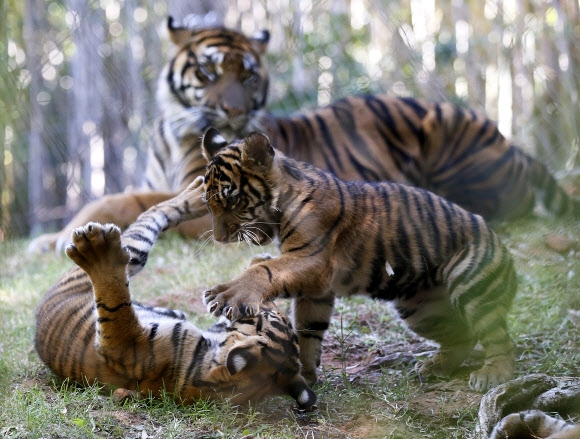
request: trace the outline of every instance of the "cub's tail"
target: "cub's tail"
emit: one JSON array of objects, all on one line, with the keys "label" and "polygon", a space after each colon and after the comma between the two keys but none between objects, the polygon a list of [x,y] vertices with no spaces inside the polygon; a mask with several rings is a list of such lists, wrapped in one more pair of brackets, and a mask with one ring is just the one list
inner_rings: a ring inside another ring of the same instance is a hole
[{"label": "cub's tail", "polygon": [[524,153],[527,160],[531,175],[532,183],[535,189],[540,195],[541,200],[545,208],[551,213],[558,216],[570,216],[574,218],[580,218],[580,200],[569,195],[558,183],[543,163],[531,156]]}]

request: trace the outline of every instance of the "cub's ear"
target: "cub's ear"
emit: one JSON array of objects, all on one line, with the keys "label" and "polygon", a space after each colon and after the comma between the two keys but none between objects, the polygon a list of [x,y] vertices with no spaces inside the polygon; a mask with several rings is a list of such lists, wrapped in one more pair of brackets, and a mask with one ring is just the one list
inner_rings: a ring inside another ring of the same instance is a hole
[{"label": "cub's ear", "polygon": [[265,29],[258,32],[253,35],[249,39],[254,49],[257,53],[261,55],[265,53],[270,39],[270,32]]},{"label": "cub's ear", "polygon": [[227,141],[221,135],[217,129],[213,128],[209,128],[203,136],[201,144],[202,153],[208,162],[217,154],[220,150],[228,145]]},{"label": "cub's ear", "polygon": [[244,141],[244,147],[242,153],[242,159],[245,164],[254,164],[260,167],[267,169],[271,166],[275,152],[271,145],[268,137],[262,133],[254,131],[247,135]]},{"label": "cub's ear", "polygon": [[249,367],[252,367],[256,365],[260,357],[259,345],[256,340],[253,339],[256,337],[251,337],[251,343],[243,343],[241,346],[235,347],[228,352],[226,360],[226,366],[231,376],[234,375]]},{"label": "cub's ear", "polygon": [[167,28],[169,36],[172,42],[177,46],[181,46],[191,38],[195,32],[185,27],[179,27],[175,25],[175,21],[172,16],[168,16],[167,23]]}]

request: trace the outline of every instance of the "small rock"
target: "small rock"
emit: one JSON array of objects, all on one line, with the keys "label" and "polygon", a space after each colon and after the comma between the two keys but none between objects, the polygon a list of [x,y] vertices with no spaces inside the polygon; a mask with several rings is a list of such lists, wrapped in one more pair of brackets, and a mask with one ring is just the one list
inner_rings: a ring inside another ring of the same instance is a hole
[{"label": "small rock", "polygon": [[578,248],[578,240],[564,235],[552,233],[546,237],[546,243],[547,247],[559,253],[563,254],[567,254],[571,250]]},{"label": "small rock", "polygon": [[132,398],[134,393],[124,388],[117,388],[113,393],[112,397],[114,402],[117,403],[121,403],[127,400]]}]

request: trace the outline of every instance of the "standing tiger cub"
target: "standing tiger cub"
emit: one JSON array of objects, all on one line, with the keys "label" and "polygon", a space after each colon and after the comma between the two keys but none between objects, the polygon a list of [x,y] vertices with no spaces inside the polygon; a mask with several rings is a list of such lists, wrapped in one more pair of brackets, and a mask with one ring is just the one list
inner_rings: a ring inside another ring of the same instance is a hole
[{"label": "standing tiger cub", "polygon": [[230,144],[213,128],[203,137],[202,148],[209,163],[205,175],[205,197],[212,219],[215,240],[223,242],[252,240],[257,230],[278,239],[281,256],[274,258],[264,257],[230,282],[216,286],[204,293],[204,301],[210,312],[233,320],[256,313],[261,303],[279,297],[293,297],[293,318],[298,334],[303,373],[307,380],[315,381],[323,335],[329,324],[335,296],[362,294],[391,301],[400,316],[413,331],[440,344],[439,351],[419,366],[419,373],[427,375],[448,375],[458,368],[479,340],[485,349],[485,364],[471,375],[469,384],[472,389],[482,392],[511,378],[515,369],[514,345],[508,334],[506,316],[516,290],[517,282],[512,259],[496,234],[490,230],[483,219],[430,192],[396,183],[345,182],[330,173],[303,162],[295,161],[272,147],[267,136],[256,132]]},{"label": "standing tiger cub", "polygon": [[185,404],[200,398],[230,398],[234,404],[278,394],[288,394],[294,397],[301,408],[311,408],[317,398],[301,377],[297,338],[289,321],[271,304],[264,304],[254,316],[231,323],[224,318],[207,331],[201,331],[185,319],[185,315],[178,311],[148,307],[132,302],[128,279],[144,267],[150,250],[163,230],[208,212],[201,200],[201,176],[178,196],[154,207],[143,214],[121,235],[118,226],[93,223],[74,230],[72,242],[65,251],[78,266],[62,278],[46,295],[38,308],[35,346],[40,357],[57,375],[84,384],[98,382],[110,388],[121,387],[137,394],[160,396],[164,390]]}]

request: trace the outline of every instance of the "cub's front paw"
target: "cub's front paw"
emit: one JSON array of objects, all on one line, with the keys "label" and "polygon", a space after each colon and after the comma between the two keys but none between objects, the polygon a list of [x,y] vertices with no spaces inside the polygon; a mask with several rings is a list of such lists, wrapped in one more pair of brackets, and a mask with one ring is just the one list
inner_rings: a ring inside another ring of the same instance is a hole
[{"label": "cub's front paw", "polygon": [[72,238],[73,242],[66,247],[66,253],[75,263],[89,274],[96,271],[110,270],[113,266],[120,266],[125,267],[129,261],[129,256],[128,252],[121,244],[121,233],[119,228],[113,224],[108,224],[102,225],[98,223],[90,222],[86,226],[75,229],[72,234]]},{"label": "cub's front paw", "polygon": [[203,301],[207,308],[208,312],[217,317],[223,314],[228,320],[235,321],[242,317],[251,317],[256,316],[260,308],[261,300],[259,294],[253,294],[247,291],[239,291],[234,283],[228,283],[215,286],[211,289],[205,291],[203,295]]}]

